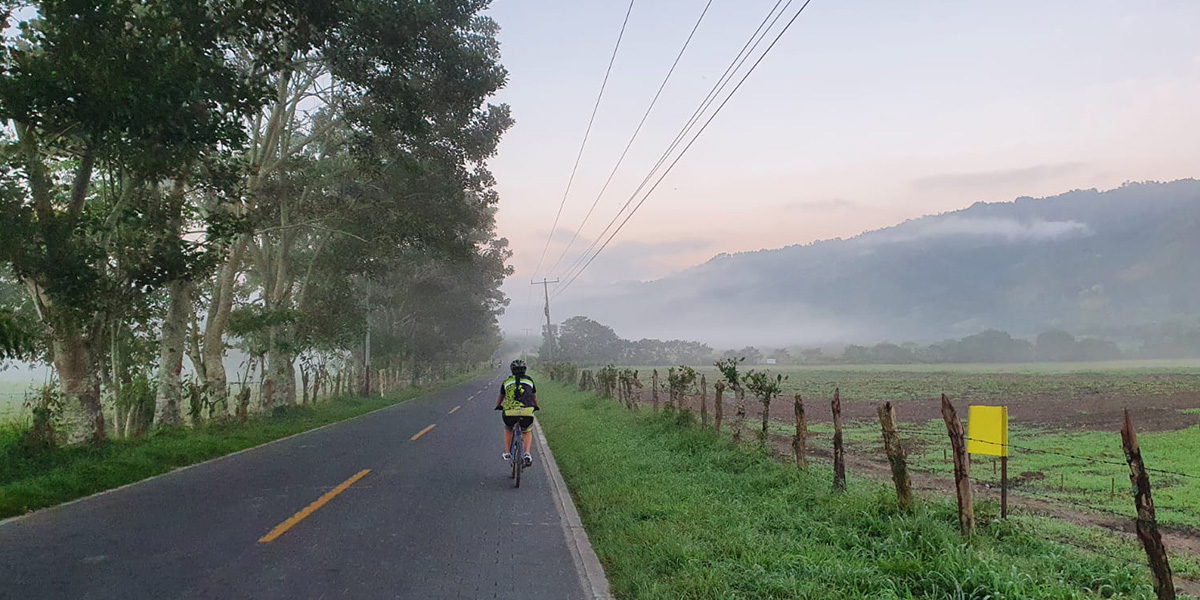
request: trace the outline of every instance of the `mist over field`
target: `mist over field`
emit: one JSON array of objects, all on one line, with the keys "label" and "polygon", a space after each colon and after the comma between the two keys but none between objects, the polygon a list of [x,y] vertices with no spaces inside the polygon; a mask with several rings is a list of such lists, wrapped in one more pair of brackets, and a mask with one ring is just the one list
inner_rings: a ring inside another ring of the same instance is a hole
[{"label": "mist over field", "polygon": [[1200,181],[1191,179],[1165,183],[1129,183],[1111,191],[1078,190],[1047,198],[1019,198],[1010,202],[978,203],[962,210],[915,219],[847,239],[834,239],[770,250],[718,255],[705,263],[656,281],[623,284],[566,295],[553,308],[558,322],[572,315],[583,315],[610,326],[623,338],[695,339],[721,348],[753,344],[773,346],[917,341],[926,342],[969,336],[992,328],[1029,338],[1046,331],[1061,330],[1078,334],[1131,340],[1149,328],[1194,322],[1200,314],[1200,254]]}]

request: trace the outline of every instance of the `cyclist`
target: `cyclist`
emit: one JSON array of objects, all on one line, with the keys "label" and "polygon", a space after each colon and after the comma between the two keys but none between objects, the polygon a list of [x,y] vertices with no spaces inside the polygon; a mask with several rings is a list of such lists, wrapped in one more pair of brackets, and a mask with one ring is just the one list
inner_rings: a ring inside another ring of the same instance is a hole
[{"label": "cyclist", "polygon": [[541,409],[537,404],[535,384],[532,379],[526,376],[526,362],[521,359],[515,359],[510,365],[512,376],[506,378],[501,387],[495,410],[503,410],[504,432],[504,451],[502,456],[504,460],[511,460],[512,456],[509,452],[513,442],[512,435],[512,428],[515,423],[520,423],[524,448],[523,460],[526,466],[533,464],[530,452],[532,440],[531,428],[534,421],[533,412]]}]

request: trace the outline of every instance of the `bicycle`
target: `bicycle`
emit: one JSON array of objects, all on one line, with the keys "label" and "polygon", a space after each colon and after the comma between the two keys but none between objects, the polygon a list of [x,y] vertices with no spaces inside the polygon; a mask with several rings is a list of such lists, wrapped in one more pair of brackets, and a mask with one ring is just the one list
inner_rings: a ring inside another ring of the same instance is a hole
[{"label": "bicycle", "polygon": [[[519,488],[520,484],[521,473],[525,467],[524,454],[523,431],[519,419],[511,425],[512,441],[509,450],[510,460],[512,470],[510,478],[514,480],[514,487]],[[532,416],[537,409],[534,407],[524,407],[519,409],[510,409],[505,411],[506,416]]]},{"label": "bicycle", "polygon": [[521,474],[524,468],[523,447],[523,433],[520,423],[517,422],[512,425],[512,443],[509,450],[512,473],[510,477],[514,480],[514,487],[519,488],[520,484]]}]

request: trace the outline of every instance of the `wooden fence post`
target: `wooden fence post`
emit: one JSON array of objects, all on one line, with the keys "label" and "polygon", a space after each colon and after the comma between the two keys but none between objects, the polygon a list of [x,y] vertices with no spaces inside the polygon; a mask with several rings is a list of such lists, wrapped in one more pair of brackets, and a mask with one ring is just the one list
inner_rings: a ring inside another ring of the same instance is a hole
[{"label": "wooden fence post", "polygon": [[893,405],[889,401],[877,408],[880,420],[885,450],[889,461],[897,494],[898,504],[902,510],[906,510],[912,506],[911,480],[906,467],[906,453],[902,445],[895,426],[896,417]]},{"label": "wooden fence post", "polygon": [[796,424],[796,431],[793,443],[793,448],[795,455],[798,468],[803,469],[807,468],[806,450],[807,426],[802,398],[800,394],[796,394],[794,400],[794,408]]},{"label": "wooden fence post", "polygon": [[835,391],[831,406],[834,424],[833,450],[834,466],[834,480],[833,487],[835,491],[842,491],[846,490],[844,455],[842,423],[842,419],[840,403],[840,389],[835,387]]},{"label": "wooden fence post", "polygon": [[700,405],[701,427],[702,429],[706,429],[708,425],[707,394],[707,385],[705,376],[701,374],[700,387]]},{"label": "wooden fence post", "polygon": [[974,528],[974,518],[969,475],[970,467],[969,456],[966,450],[965,431],[953,407],[944,393],[941,398],[941,410],[951,443],[954,461],[956,490],[959,514],[960,528],[964,536],[972,535]]},{"label": "wooden fence post", "polygon": [[1124,423],[1121,431],[1124,453],[1130,469],[1130,478],[1135,496],[1135,504],[1137,512],[1136,533],[1145,550],[1152,573],[1154,588],[1159,600],[1174,600],[1176,596],[1172,574],[1164,544],[1156,522],[1156,513],[1152,498],[1148,475],[1141,456],[1136,434],[1133,428],[1127,408],[1124,413]]},{"label": "wooden fence post", "polygon": [[656,369],[652,371],[652,405],[655,412],[659,411],[659,380],[657,371]]},{"label": "wooden fence post", "polygon": [[714,386],[714,401],[715,417],[714,424],[715,430],[718,434],[721,430],[723,415],[723,395],[725,388],[725,384],[718,381]]}]

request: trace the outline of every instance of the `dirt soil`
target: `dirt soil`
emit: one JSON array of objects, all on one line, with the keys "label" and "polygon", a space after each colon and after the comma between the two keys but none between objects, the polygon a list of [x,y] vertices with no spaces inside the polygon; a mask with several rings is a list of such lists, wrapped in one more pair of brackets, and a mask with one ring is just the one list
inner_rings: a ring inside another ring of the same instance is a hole
[{"label": "dirt soil", "polygon": [[[1124,409],[1129,408],[1134,423],[1140,431],[1161,431],[1183,429],[1200,424],[1200,414],[1183,414],[1180,410],[1200,408],[1200,393],[1180,393],[1168,395],[1133,398],[1102,394],[1079,396],[1064,400],[1042,397],[1007,399],[1001,401],[1008,406],[1010,418],[1016,422],[1067,429],[1119,431],[1123,418]],[[931,420],[941,420],[940,397],[924,400],[902,400],[893,402],[899,421],[920,423]],[[843,417],[848,420],[877,420],[876,408],[881,402],[874,400],[842,397]],[[806,414],[810,420],[827,423],[831,421],[830,397],[805,399]],[[773,420],[789,421],[793,420],[793,403],[791,398],[772,404],[771,415]],[[757,402],[747,399],[747,409],[761,415]],[[965,406],[958,402],[960,414],[965,417]]]}]

